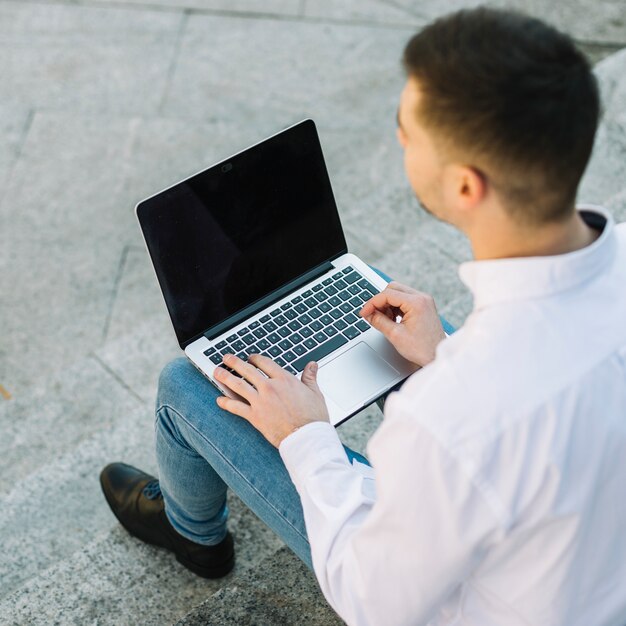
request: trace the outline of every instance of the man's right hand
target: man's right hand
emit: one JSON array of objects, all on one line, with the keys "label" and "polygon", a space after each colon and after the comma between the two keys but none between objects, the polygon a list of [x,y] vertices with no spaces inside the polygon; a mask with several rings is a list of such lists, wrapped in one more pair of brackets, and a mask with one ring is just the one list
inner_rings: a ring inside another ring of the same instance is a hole
[{"label": "man's right hand", "polygon": [[435,359],[436,348],[445,335],[433,298],[429,295],[394,281],[388,284],[384,290],[365,303],[360,313],[371,325],[382,333],[403,357],[418,366],[423,366]]}]

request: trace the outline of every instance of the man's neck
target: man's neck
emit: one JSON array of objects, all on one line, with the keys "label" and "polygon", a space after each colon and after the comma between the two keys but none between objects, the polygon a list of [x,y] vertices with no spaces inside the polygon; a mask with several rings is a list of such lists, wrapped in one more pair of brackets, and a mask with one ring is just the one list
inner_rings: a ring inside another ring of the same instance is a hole
[{"label": "man's neck", "polygon": [[574,211],[571,217],[565,221],[531,228],[522,228],[506,219],[502,219],[499,224],[490,223],[489,228],[477,228],[468,234],[476,260],[538,256],[547,256],[563,254],[581,249],[589,245],[598,238],[600,233],[596,230],[589,227],[581,217],[578,211]]}]

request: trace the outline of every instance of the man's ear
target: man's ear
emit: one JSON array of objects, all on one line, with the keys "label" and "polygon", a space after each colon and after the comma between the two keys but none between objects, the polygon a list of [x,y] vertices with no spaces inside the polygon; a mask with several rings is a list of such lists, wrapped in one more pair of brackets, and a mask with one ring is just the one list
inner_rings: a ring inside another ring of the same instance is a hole
[{"label": "man's ear", "polygon": [[465,217],[471,217],[472,210],[481,204],[487,194],[488,186],[488,181],[482,172],[476,168],[455,163],[450,163],[445,166],[443,177],[444,204],[459,218],[463,221]]},{"label": "man's ear", "polygon": [[455,175],[456,203],[459,210],[464,211],[470,211],[483,201],[487,193],[488,182],[485,175],[481,171],[474,167],[457,165]]}]

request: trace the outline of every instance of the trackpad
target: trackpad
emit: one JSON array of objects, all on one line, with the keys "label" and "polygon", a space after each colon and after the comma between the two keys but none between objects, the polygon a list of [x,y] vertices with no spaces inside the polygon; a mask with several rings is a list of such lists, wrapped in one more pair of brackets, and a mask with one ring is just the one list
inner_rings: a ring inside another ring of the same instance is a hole
[{"label": "trackpad", "polygon": [[399,376],[398,372],[375,352],[367,343],[361,342],[338,357],[320,368],[318,374],[318,383],[325,396],[329,397],[343,409],[349,409],[371,397]]}]

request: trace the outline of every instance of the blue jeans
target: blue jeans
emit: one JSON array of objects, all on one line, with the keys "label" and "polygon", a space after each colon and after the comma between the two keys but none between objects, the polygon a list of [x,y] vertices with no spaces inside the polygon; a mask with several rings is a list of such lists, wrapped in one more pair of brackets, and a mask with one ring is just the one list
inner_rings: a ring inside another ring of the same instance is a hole
[{"label": "blue jeans", "polygon": [[[166,515],[173,526],[180,534],[197,543],[211,545],[219,542],[225,537],[228,514],[226,495],[228,486],[262,520],[312,569],[310,549],[305,527],[300,499],[278,452],[256,429],[243,419],[219,408],[216,403],[219,393],[186,358],[179,358],[167,364],[160,375],[156,406],[156,445],[160,490],[164,498]],[[348,458],[367,464],[365,457],[344,446]],[[441,320],[447,332],[455,331],[446,321]],[[155,489],[145,493],[149,497],[156,497]]]}]

